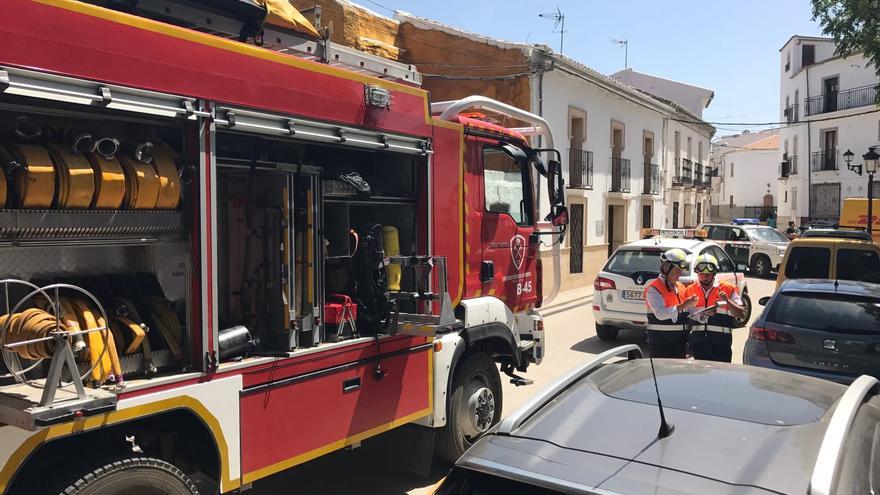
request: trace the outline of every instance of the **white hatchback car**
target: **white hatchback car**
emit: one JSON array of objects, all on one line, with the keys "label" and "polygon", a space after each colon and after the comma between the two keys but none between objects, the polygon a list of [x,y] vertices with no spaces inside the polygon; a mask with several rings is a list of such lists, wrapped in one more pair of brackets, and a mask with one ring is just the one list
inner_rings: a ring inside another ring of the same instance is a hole
[{"label": "white hatchback car", "polygon": [[748,322],[751,312],[751,303],[744,271],[746,267],[742,265],[737,266],[720,246],[699,236],[705,235],[704,231],[677,229],[645,229],[642,235],[652,237],[622,245],[610,257],[594,282],[593,311],[597,335],[604,340],[614,340],[621,328],[645,330],[647,319],[647,309],[644,299],[644,290],[647,283],[658,276],[661,253],[673,248],[683,249],[689,255],[691,267],[682,274],[680,281],[686,285],[693,281],[692,273],[695,260],[699,255],[708,254],[715,256],[719,263],[718,279],[736,285],[743,301],[746,316],[737,322],[743,326]]}]

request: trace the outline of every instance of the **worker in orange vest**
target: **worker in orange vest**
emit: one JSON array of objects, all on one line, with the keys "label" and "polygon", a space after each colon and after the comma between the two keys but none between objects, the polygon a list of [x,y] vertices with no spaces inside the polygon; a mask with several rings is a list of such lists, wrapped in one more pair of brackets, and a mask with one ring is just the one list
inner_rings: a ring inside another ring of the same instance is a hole
[{"label": "worker in orange vest", "polygon": [[731,362],[732,354],[732,330],[736,325],[735,318],[744,316],[743,304],[737,289],[734,285],[716,279],[715,275],[719,268],[718,260],[713,255],[705,254],[697,258],[695,266],[698,281],[687,287],[685,296],[697,298],[696,311],[707,308],[714,308],[691,317],[690,350],[695,359]]},{"label": "worker in orange vest", "polygon": [[678,281],[683,271],[689,269],[689,260],[686,252],[681,249],[675,248],[662,253],[659,277],[649,282],[645,292],[645,299],[647,306],[647,334],[649,350],[653,357],[668,358],[685,358],[687,342],[687,310],[696,304],[696,296],[686,297],[686,287]]}]

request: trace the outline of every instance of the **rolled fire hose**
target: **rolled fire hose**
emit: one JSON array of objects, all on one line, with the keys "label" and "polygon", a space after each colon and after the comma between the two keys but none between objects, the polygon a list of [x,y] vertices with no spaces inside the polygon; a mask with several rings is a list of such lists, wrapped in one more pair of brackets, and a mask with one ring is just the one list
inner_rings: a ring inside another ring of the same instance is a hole
[{"label": "rolled fire hose", "polygon": [[[92,381],[98,384],[102,384],[109,379],[118,377],[122,382],[121,369],[116,350],[111,332],[109,330],[100,332],[91,332],[87,334],[90,364],[92,368]],[[80,325],[84,330],[97,328],[106,324],[101,317],[96,317],[89,305],[82,301],[76,300],[71,302],[80,319]],[[106,348],[104,338],[105,334],[107,338]],[[115,377],[114,372],[119,372]]]},{"label": "rolled fire hose", "polygon": [[56,176],[54,163],[47,149],[43,146],[31,144],[15,144],[7,146],[10,152],[23,167],[14,172],[15,181],[19,199],[19,206],[23,208],[49,208],[53,203],[56,187]]},{"label": "rolled fire hose", "polygon": [[155,297],[147,297],[145,303],[156,324],[161,335],[168,345],[172,353],[179,362],[183,362],[183,355],[180,343],[182,338],[182,329],[176,314],[169,307],[167,301],[161,298]]},{"label": "rolled fire hose", "polygon": [[[127,355],[134,354],[142,345],[148,347],[149,343],[145,340],[146,334],[142,326],[125,317],[119,316],[111,316],[111,328],[113,328],[115,333],[121,337],[124,335],[123,329],[131,333],[133,338],[130,343],[123,352]],[[124,342],[124,340],[119,340],[119,342]]]},{"label": "rolled fire hose", "polygon": [[[146,334],[151,330],[144,324],[137,324],[143,321],[132,302],[123,298],[115,298],[114,303],[120,316],[129,320],[140,327]],[[145,364],[145,375],[151,375],[157,373],[157,369],[153,361],[151,345],[148,336],[142,340],[142,346]]]},{"label": "rolled fire hose", "polygon": [[126,193],[126,178],[121,162],[116,158],[108,159],[96,153],[90,153],[86,155],[94,171],[95,187],[95,192],[93,201],[90,206],[94,209],[118,209],[122,206]]},{"label": "rolled fire hose", "polygon": [[[390,226],[384,226],[382,229],[382,240],[384,249],[387,256],[397,256],[400,254],[399,241],[399,236],[397,228]],[[391,263],[385,267],[388,280],[388,289],[391,291],[401,291],[400,285],[401,281],[402,265]]]},{"label": "rolled fire hose", "polygon": [[152,156],[152,152],[154,145],[153,143],[148,141],[144,142],[138,142],[126,140],[121,143],[120,148],[123,153],[134,158],[135,159],[147,163],[152,163],[153,158]]},{"label": "rolled fire hose", "polygon": [[28,120],[27,116],[22,115],[18,117],[16,123],[14,131],[15,136],[20,140],[30,142],[38,140],[43,135],[43,129],[38,125],[34,124]]},{"label": "rolled fire hose", "polygon": [[133,159],[124,155],[119,155],[118,158],[122,166],[125,176],[125,195],[124,204],[127,209],[144,210],[151,210],[156,208],[160,186],[159,178],[153,165]]},{"label": "rolled fire hose", "polygon": [[57,146],[53,144],[47,144],[46,148],[55,166],[56,176],[56,183],[55,206],[61,209],[76,209],[89,208],[93,201],[95,190],[95,181],[94,170],[87,158],[83,155],[74,153],[65,146]]},{"label": "rolled fire hose", "polygon": [[152,147],[150,151],[153,165],[159,178],[160,185],[156,208],[160,209],[175,210],[179,206],[181,192],[180,185],[180,177],[175,162],[172,150],[166,145],[160,145]]},{"label": "rolled fire hose", "polygon": [[[16,313],[11,316],[7,315],[0,316],[0,329],[9,322],[3,344],[10,344],[23,341],[49,337],[57,328],[66,331],[68,330],[64,323],[59,321],[52,315],[41,309],[31,308],[20,313]],[[54,341],[49,340],[12,348],[11,351],[26,359],[34,360],[51,358],[55,349]]]},{"label": "rolled fire hose", "polygon": [[[73,306],[70,301],[66,299],[62,299],[60,302],[61,310],[61,320],[70,332],[77,332],[81,330],[77,314]],[[72,348],[74,353],[78,353],[86,349],[86,344],[81,334],[74,337]]]}]

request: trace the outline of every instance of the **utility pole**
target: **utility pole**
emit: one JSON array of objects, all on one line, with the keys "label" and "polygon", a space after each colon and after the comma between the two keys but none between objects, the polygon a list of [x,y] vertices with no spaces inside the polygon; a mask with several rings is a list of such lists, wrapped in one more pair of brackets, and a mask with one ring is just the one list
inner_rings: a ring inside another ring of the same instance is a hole
[{"label": "utility pole", "polygon": [[623,46],[625,51],[625,69],[628,68],[628,40],[625,39],[621,40],[615,39],[611,39],[612,42]]},{"label": "utility pole", "polygon": [[555,21],[554,27],[560,27],[560,31],[553,31],[560,34],[560,47],[559,52],[561,56],[563,51],[563,47],[565,28],[565,17],[557,5],[557,11],[554,13],[549,13],[539,14],[539,17],[544,18],[550,19]]}]

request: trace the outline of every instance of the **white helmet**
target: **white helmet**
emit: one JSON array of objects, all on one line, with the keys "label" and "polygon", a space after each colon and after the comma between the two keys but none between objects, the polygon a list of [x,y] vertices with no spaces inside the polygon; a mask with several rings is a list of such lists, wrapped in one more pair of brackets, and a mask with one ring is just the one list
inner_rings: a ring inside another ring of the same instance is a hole
[{"label": "white helmet", "polygon": [[679,248],[673,248],[661,254],[661,262],[670,264],[678,267],[683,270],[687,270],[689,267],[689,262],[687,253],[683,250]]}]

